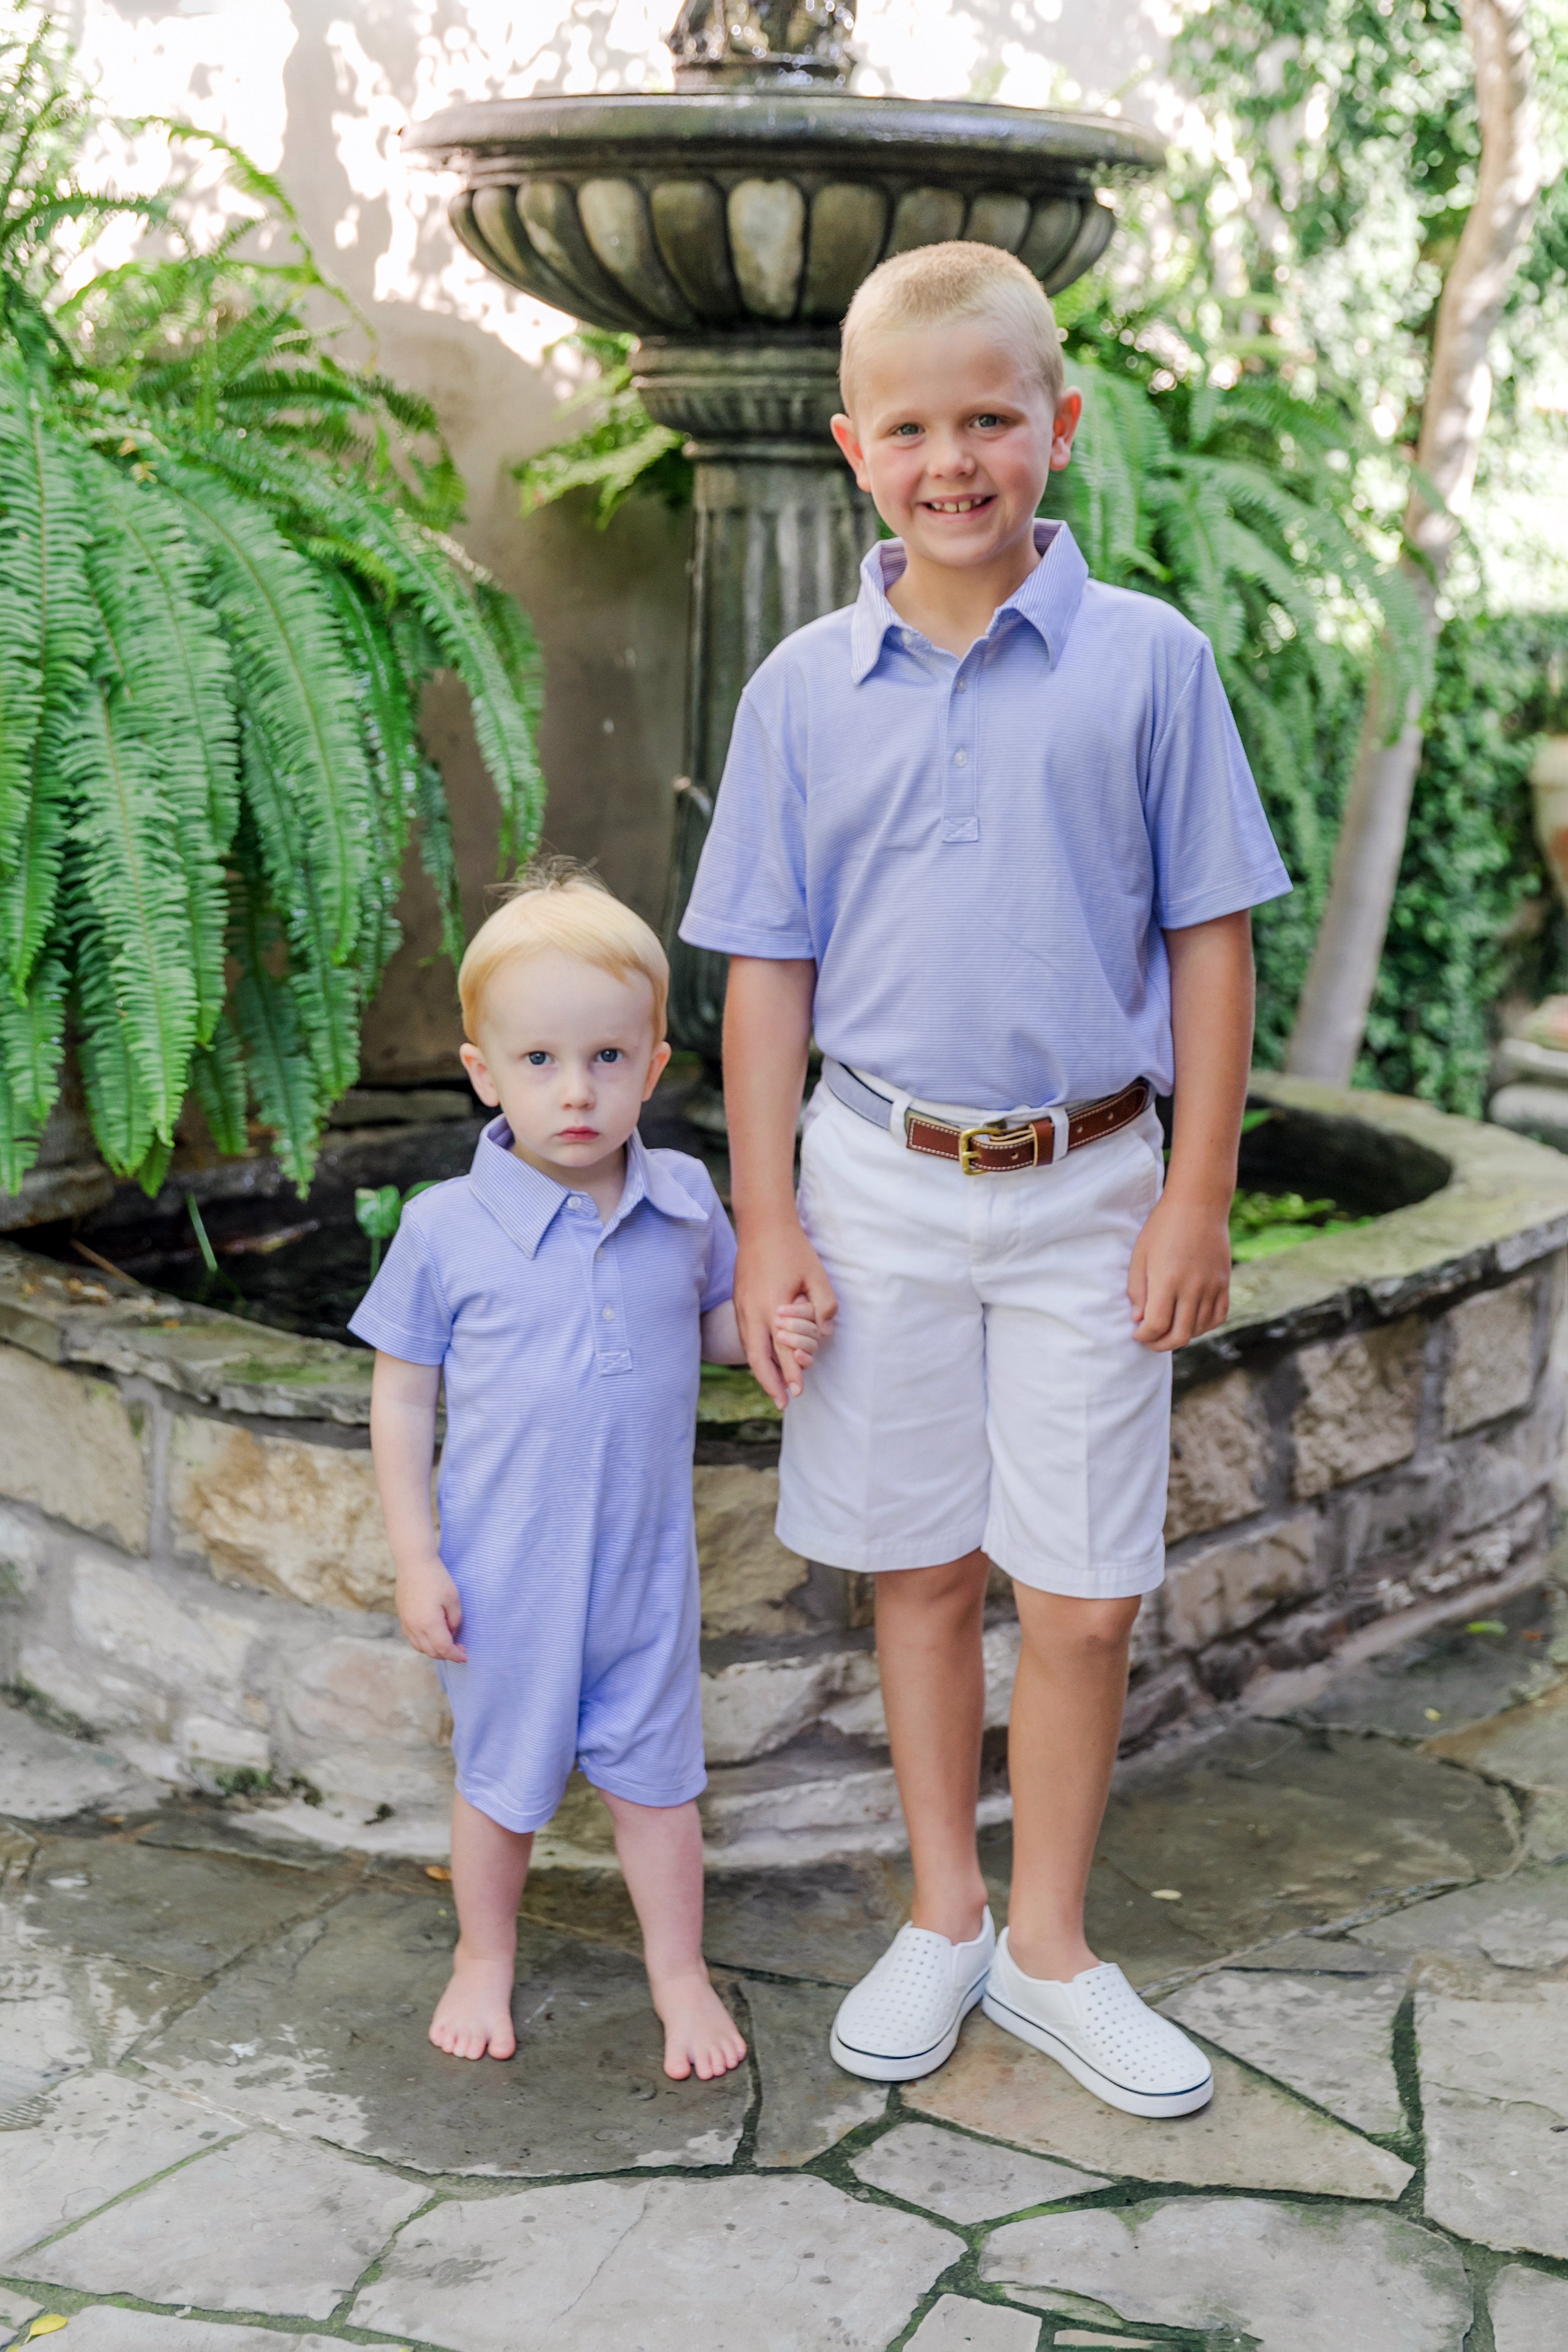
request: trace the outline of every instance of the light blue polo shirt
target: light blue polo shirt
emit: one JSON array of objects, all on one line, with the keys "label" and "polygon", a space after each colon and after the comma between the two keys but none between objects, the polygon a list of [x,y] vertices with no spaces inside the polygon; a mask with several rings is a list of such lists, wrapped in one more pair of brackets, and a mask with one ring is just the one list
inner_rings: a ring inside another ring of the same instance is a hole
[{"label": "light blue polo shirt", "polygon": [[552,1817],[575,1760],[595,1785],[649,1806],[684,1803],[703,1788],[699,1654],[700,1618],[691,1471],[700,1354],[700,1316],[731,1297],[735,1245],[726,1213],[700,1161],[630,1139],[623,1198],[604,1225],[588,1194],[569,1192],[516,1157],[504,1118],[481,1135],[468,1175],[437,1185],[408,1204],[386,1260],[348,1327],[370,1345],[409,1362],[442,1367],[447,1422],[437,1486],[441,1554],[464,1601],[460,1638],[469,1663],[438,1666],[453,1715],[458,1789],[479,1810],[515,1831],[537,1829]]},{"label": "light blue polo shirt", "polygon": [[922,1098],[994,1112],[1106,1096],[1142,1075],[1164,1093],[1173,1086],[1169,967],[1163,933],[1240,910],[1289,891],[1205,637],[1166,602],[1094,583],[1067,527],[1037,522],[1042,560],[961,660],[900,620],[885,593],[905,568],[902,542],[883,541],[865,557],[858,602],[801,628],[766,658],[742,694],[715,814],[680,935],[693,944],[746,957],[816,961],[815,1034],[823,1053]]}]

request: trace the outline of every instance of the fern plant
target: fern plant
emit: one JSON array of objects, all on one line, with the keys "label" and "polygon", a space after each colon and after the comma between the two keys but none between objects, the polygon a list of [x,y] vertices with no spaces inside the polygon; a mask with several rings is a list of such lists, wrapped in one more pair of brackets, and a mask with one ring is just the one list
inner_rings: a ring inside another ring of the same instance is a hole
[{"label": "fern plant", "polygon": [[1296,890],[1258,912],[1259,1059],[1269,1063],[1282,1051],[1327,889],[1342,793],[1372,660],[1385,657],[1395,668],[1394,708],[1403,707],[1406,686],[1424,681],[1429,654],[1418,604],[1402,572],[1380,558],[1368,478],[1390,470],[1352,404],[1330,392],[1295,388],[1268,339],[1210,352],[1189,325],[1179,331],[1155,309],[1137,315],[1103,306],[1088,286],[1058,305],[1068,323],[1069,380],[1085,391],[1085,409],[1070,467],[1052,478],[1045,509],[1068,519],[1095,577],[1169,599],[1207,635]]},{"label": "fern plant", "polygon": [[[411,835],[441,899],[445,950],[456,958],[464,938],[442,782],[417,738],[419,691],[433,669],[450,667],[468,686],[480,749],[500,798],[502,859],[529,855],[538,836],[543,794],[533,748],[538,660],[524,616],[449,538],[462,490],[427,404],[340,359],[306,312],[328,295],[280,188],[230,150],[226,184],[249,204],[221,236],[199,248],[182,232],[177,194],[135,201],[81,188],[75,174],[91,110],[69,82],[49,19],[16,0],[0,0],[0,1190],[18,1189],[57,1095],[67,1038],[77,1044],[95,1138],[110,1167],[158,1189],[191,1091],[220,1150],[242,1150],[253,1110],[302,1190],[328,1108],[356,1077],[360,1016],[399,937],[394,910]],[[140,214],[162,249],[71,288],[68,273],[97,227],[123,213]],[[260,226],[287,256],[268,263],[244,257]]]},{"label": "fern plant", "polygon": [[581,430],[512,467],[525,516],[580,488],[597,489],[596,520],[603,530],[632,491],[658,495],[673,509],[690,503],[694,470],[679,431],[654,422],[635,386],[631,360],[633,336],[582,326],[552,349],[572,349],[591,361],[598,371],[563,405],[563,415],[591,404],[597,413]]}]

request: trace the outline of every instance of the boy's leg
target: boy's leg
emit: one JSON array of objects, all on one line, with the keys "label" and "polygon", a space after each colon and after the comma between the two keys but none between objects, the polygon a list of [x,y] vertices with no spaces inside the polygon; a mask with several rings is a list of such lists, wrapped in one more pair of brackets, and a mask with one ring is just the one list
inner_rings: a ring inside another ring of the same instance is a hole
[{"label": "boy's leg", "polygon": [[1130,1635],[1141,1604],[1138,1597],[1100,1601],[1067,1597],[1018,1584],[1015,1586],[1022,1639],[1012,1704],[1008,1753],[1013,1807],[1014,1872],[1007,1940],[1014,1961],[1029,1976],[1065,1982],[1098,1963],[1085,1939],[1083,1917],[1085,1893],[1117,1749],[1126,1690]]},{"label": "boy's leg", "polygon": [[451,1978],[432,2019],[428,2037],[440,2050],[463,2058],[510,2058],[517,2047],[511,2015],[517,1939],[517,1916],[531,1852],[532,1833],[513,1832],[458,1795],[454,1797],[452,1843],[453,1892],[460,1927]]},{"label": "boy's leg", "polygon": [[747,2045],[710,1980],[702,1954],[703,1877],[701,1827],[695,1801],[664,1808],[641,1805],[601,1789],[601,1795],[612,1817],[618,1856],[643,1934],[645,1956],[654,2006],[666,2030],[665,2072],[673,2078],[715,2078],[741,2063]]},{"label": "boy's leg", "polygon": [[893,1762],[915,1873],[911,1923],[963,1944],[979,1935],[987,1897],[976,1849],[976,1815],[984,1697],[981,1634],[990,1561],[976,1550],[959,1559],[922,1569],[882,1571],[875,1580],[878,1661]]}]

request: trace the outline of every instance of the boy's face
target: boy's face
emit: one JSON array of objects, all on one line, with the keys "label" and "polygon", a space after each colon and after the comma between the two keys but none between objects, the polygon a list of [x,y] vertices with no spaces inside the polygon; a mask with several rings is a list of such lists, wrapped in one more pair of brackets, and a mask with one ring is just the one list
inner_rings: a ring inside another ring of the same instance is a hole
[{"label": "boy's face", "polygon": [[834,436],[887,525],[903,540],[911,558],[957,569],[981,568],[999,561],[1029,531],[1049,472],[1067,467],[1081,408],[1080,395],[1065,392],[1054,410],[1047,389],[993,322],[983,318],[879,334],[864,352],[855,415],[834,418]]},{"label": "boy's face", "polygon": [[462,1062],[480,1099],[503,1110],[520,1157],[569,1185],[620,1153],[669,1057],[670,1047],[654,1038],[651,983],[640,973],[621,977],[553,950],[519,958],[498,970],[485,992],[476,1042],[461,1047]]}]

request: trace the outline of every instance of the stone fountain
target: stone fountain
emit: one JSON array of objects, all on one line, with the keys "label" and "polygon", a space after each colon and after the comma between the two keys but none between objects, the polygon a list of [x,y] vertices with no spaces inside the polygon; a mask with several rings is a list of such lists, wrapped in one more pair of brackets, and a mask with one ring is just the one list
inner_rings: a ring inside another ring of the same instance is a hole
[{"label": "stone fountain", "polygon": [[689,0],[668,40],[676,59],[675,92],[491,100],[450,108],[408,133],[410,149],[462,176],[449,215],[463,243],[494,275],[589,324],[636,334],[635,379],[652,415],[688,435],[697,478],[686,775],[679,784],[671,894],[672,1027],[680,1043],[717,1055],[725,960],[673,940],[711,814],[740,691],[760,661],[791,630],[854,597],[858,565],[877,525],[831,440],[840,320],[858,284],[884,257],[958,236],[1016,252],[1051,293],[1073,282],[1105,249],[1115,222],[1099,190],[1158,167],[1159,142],[1121,121],[981,104],[860,98],[847,91],[854,11],[846,0]]}]

